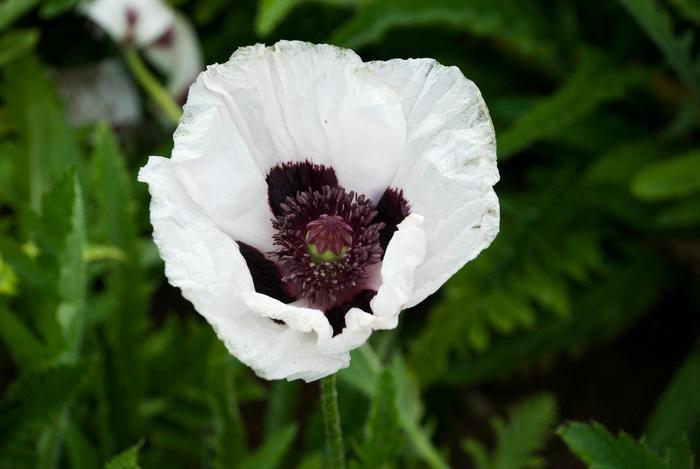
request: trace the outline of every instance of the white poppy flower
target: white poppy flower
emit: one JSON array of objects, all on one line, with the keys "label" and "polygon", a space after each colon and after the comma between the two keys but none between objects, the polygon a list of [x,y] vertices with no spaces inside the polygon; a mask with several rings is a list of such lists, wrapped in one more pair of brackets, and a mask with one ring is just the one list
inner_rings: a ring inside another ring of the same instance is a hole
[{"label": "white poppy flower", "polygon": [[183,102],[189,87],[204,67],[203,54],[195,31],[191,24],[183,15],[176,13],[170,34],[144,48],[144,52],[148,61],[168,77],[167,87],[170,94],[178,98],[182,97]]},{"label": "white poppy flower", "polygon": [[117,42],[132,42],[141,47],[149,45],[166,35],[174,23],[175,17],[174,10],[161,0],[94,0],[81,4],[79,8],[91,19],[96,23]]},{"label": "white poppy flower", "polygon": [[114,41],[120,43],[132,43],[143,49],[148,60],[161,72],[166,75],[168,82],[168,89],[173,96],[178,97],[185,94],[187,89],[201,71],[204,65],[200,43],[193,27],[183,15],[179,14],[162,0],[94,0],[80,5],[80,10],[107,32]]},{"label": "white poppy flower", "polygon": [[363,344],[374,330],[395,328],[400,311],[422,301],[491,243],[498,231],[499,205],[492,186],[498,181],[494,130],[486,106],[476,86],[455,67],[445,67],[430,59],[393,60],[364,63],[353,51],[326,45],[282,41],[271,47],[259,45],[238,49],[227,63],[210,66],[191,87],[171,158],[151,157],[138,178],[149,184],[154,239],[165,262],[166,276],[212,325],[230,352],[265,378],[317,380],[349,365],[349,351]]}]

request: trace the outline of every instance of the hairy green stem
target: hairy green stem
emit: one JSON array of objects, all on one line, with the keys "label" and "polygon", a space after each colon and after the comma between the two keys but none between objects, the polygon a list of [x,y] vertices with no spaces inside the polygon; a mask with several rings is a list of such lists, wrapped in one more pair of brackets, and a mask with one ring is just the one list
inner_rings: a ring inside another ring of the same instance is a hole
[{"label": "hairy green stem", "polygon": [[337,398],[336,379],[336,375],[332,375],[321,380],[320,386],[321,398],[321,404],[325,429],[326,445],[329,461],[328,467],[334,469],[345,469],[346,465],[345,460],[341,421]]},{"label": "hairy green stem", "polygon": [[182,113],[181,107],[176,103],[168,92],[144,63],[135,47],[128,47],[124,49],[124,59],[132,74],[138,82],[164,112],[167,117],[176,125],[178,124]]}]

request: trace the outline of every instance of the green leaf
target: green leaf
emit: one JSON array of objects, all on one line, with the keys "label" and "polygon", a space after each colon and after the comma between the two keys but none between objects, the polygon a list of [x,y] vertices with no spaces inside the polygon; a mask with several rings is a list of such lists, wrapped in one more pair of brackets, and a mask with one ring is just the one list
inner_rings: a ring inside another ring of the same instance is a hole
[{"label": "green leaf", "polygon": [[106,245],[120,250],[125,259],[132,263],[138,261],[139,239],[135,222],[137,210],[135,203],[133,184],[134,179],[127,169],[125,159],[114,136],[108,126],[104,124],[99,124],[96,129],[94,135],[94,148],[92,157],[93,183],[97,189],[94,194],[97,200],[98,208],[96,215],[98,235]]},{"label": "green leaf", "polygon": [[292,424],[274,434],[265,440],[262,446],[245,460],[240,462],[240,469],[275,469],[282,466],[283,458],[289,451],[297,433],[297,426]]},{"label": "green leaf", "polygon": [[[32,55],[26,54],[6,66],[6,83],[2,90],[7,104],[8,114],[16,126],[20,139],[20,157],[17,161],[16,186],[15,191],[23,203],[29,202],[29,206],[34,212],[41,213],[43,196],[52,185],[72,167],[78,166],[80,153],[78,144],[72,131],[65,122],[57,94],[39,60]],[[29,213],[19,220],[28,226]]]},{"label": "green leaf", "polygon": [[551,44],[539,37],[540,32],[546,29],[542,19],[543,13],[534,2],[515,2],[508,0],[474,0],[467,2],[460,0],[378,0],[362,4],[355,17],[343,25],[331,36],[330,43],[355,48],[378,42],[391,28],[418,26],[429,24],[436,24],[470,32],[476,36],[491,36],[499,38],[524,55],[535,55],[550,60],[553,51]]},{"label": "green leaf", "polygon": [[140,442],[115,456],[106,463],[104,467],[106,469],[139,469],[138,457],[143,443]]},{"label": "green leaf", "polygon": [[54,17],[67,12],[77,7],[79,3],[84,0],[44,0],[40,10],[40,14],[42,18],[50,19]]},{"label": "green leaf", "polygon": [[94,443],[88,439],[85,429],[79,428],[80,423],[74,420],[69,426],[66,432],[65,440],[66,450],[71,469],[91,469],[99,467],[98,449]]},{"label": "green leaf", "polygon": [[44,345],[28,327],[23,322],[19,320],[15,314],[1,304],[0,305],[0,336],[16,364],[24,370],[29,370],[34,369],[48,359],[48,352]]},{"label": "green leaf", "polygon": [[660,228],[685,228],[700,225],[700,212],[697,208],[700,204],[700,193],[695,195],[683,198],[669,206],[664,208],[656,215],[655,220],[656,225]]},{"label": "green leaf", "polygon": [[699,25],[700,25],[700,4],[695,0],[669,0],[683,16]]},{"label": "green leaf", "polygon": [[70,221],[70,230],[66,237],[64,246],[59,258],[59,281],[58,290],[61,300],[57,313],[59,322],[63,328],[68,346],[67,356],[71,360],[77,360],[81,345],[86,319],[86,313],[85,309],[87,281],[86,264],[83,256],[83,252],[86,241],[86,231],[82,192],[77,174],[72,177],[74,189],[74,196],[72,203]]},{"label": "green leaf", "polygon": [[637,442],[625,433],[621,433],[617,436],[613,436],[601,425],[596,422],[590,424],[571,422],[559,428],[558,433],[573,452],[592,469],[690,469],[694,467],[693,456],[687,441],[681,440],[666,449],[661,453],[656,453],[650,449],[644,441]]},{"label": "green leaf", "polygon": [[297,406],[301,388],[299,382],[275,381],[272,385],[268,399],[268,407],[265,422],[265,436],[268,438],[280,431],[294,420],[294,412]]},{"label": "green leaf", "polygon": [[13,30],[8,32],[0,37],[0,66],[2,66],[34,48],[38,42],[40,34],[38,29],[25,29],[21,30]]},{"label": "green leaf", "polygon": [[[62,341],[65,345],[64,358],[72,361],[77,359],[81,344],[85,318],[85,308],[87,276],[83,252],[85,245],[86,233],[85,218],[81,186],[76,171],[71,171],[60,179],[46,194],[42,203],[44,209],[38,226],[35,232],[45,259],[56,272],[57,277],[55,285],[58,303],[56,306],[55,315],[62,332]],[[47,334],[51,334],[52,324],[48,324],[48,328],[44,329]]]},{"label": "green leaf", "polygon": [[[100,245],[109,246],[113,254],[119,253],[120,262],[110,262],[103,278],[105,287],[101,295],[107,353],[112,359],[104,364],[110,368],[104,371],[108,381],[109,401],[110,436],[115,438],[117,446],[126,446],[132,442],[139,417],[138,404],[145,396],[147,370],[140,355],[147,325],[147,308],[152,285],[144,276],[144,272],[141,268],[141,246],[136,225],[137,207],[133,186],[135,179],[127,170],[125,158],[108,125],[101,124],[96,127],[93,137],[93,149],[90,162],[91,187],[94,204],[90,215],[93,239]],[[88,247],[83,250],[83,255],[96,253]]]},{"label": "green leaf", "polygon": [[396,385],[397,405],[400,423],[415,451],[428,466],[434,469],[440,469],[449,467],[444,458],[432,443],[430,434],[421,424],[424,411],[423,404],[420,398],[420,390],[416,378],[406,364],[402,356],[398,354],[394,356],[392,367],[393,377]]},{"label": "green leaf", "polygon": [[568,351],[573,352],[614,337],[631,326],[653,307],[664,287],[669,267],[655,259],[651,251],[633,249],[630,258],[620,265],[611,265],[603,278],[595,280],[574,302],[574,310],[571,318],[543,323],[534,330],[501,340],[482,355],[465,360],[458,365],[454,365],[439,378],[444,382],[454,385],[472,385],[507,376],[515,369],[553,355]]},{"label": "green leaf", "polygon": [[[424,411],[420,396],[420,391],[416,378],[406,364],[401,355],[397,353],[391,362],[391,370],[396,391],[396,406],[401,427],[411,448],[429,468],[440,469],[449,467],[443,456],[432,443],[430,433],[421,423]],[[365,344],[353,353],[353,359],[360,363],[353,362],[353,366],[340,372],[339,378],[351,385],[371,399],[378,388],[378,383],[384,369],[382,362],[369,345]],[[352,371],[358,368],[362,369],[358,374]]]},{"label": "green leaf", "polygon": [[83,365],[62,365],[27,374],[15,382],[0,405],[0,453],[6,456],[17,451],[22,452],[28,441],[35,443],[38,434],[45,428],[52,424],[55,418],[73,399],[84,384],[87,371]]},{"label": "green leaf", "polygon": [[537,453],[543,450],[551,434],[556,417],[557,410],[555,399],[550,395],[544,394],[532,398],[511,409],[507,422],[497,417],[492,424],[496,434],[496,445],[491,454],[487,454],[486,450],[483,445],[475,440],[469,439],[464,442],[463,447],[471,456],[478,469],[525,469],[542,467],[541,460]]},{"label": "green leaf", "polygon": [[700,399],[697,398],[700,394],[700,346],[693,350],[679,369],[666,389],[649,418],[646,431],[648,445],[655,449],[660,449],[679,439],[683,435],[688,433],[700,420]]},{"label": "green leaf", "polygon": [[647,200],[659,200],[683,197],[700,190],[700,150],[695,150],[688,153],[650,165],[636,175],[632,183],[632,190],[638,197]]},{"label": "green leaf", "polygon": [[39,2],[39,0],[4,0],[0,5],[0,31],[4,30],[15,21],[35,7]]},{"label": "green leaf", "polygon": [[256,32],[260,35],[267,35],[273,31],[289,14],[294,8],[305,3],[318,3],[339,6],[356,6],[364,0],[261,0],[258,4],[258,10],[255,22],[255,26]]},{"label": "green leaf", "polygon": [[670,64],[692,92],[696,100],[700,100],[700,79],[699,70],[692,57],[692,33],[677,37],[674,32],[672,18],[668,11],[656,0],[618,0],[635,19],[650,38],[663,53]]},{"label": "green leaf", "polygon": [[374,392],[366,425],[363,443],[354,446],[358,458],[357,467],[370,469],[377,468],[395,467],[397,459],[404,444],[404,438],[401,432],[396,405],[396,394],[393,375],[390,370],[385,370],[380,377],[377,388]]},{"label": "green leaf", "polygon": [[16,294],[18,286],[17,287],[18,280],[16,275],[11,265],[6,262],[0,253],[0,296],[12,296]]},{"label": "green leaf", "polygon": [[499,160],[503,161],[524,150],[534,143],[563,131],[591,113],[607,102],[622,97],[629,86],[639,81],[641,76],[637,70],[618,69],[599,57],[586,54],[578,68],[555,93],[538,101],[515,122],[511,127],[500,133],[498,140],[498,150]]},{"label": "green leaf", "polygon": [[601,425],[595,422],[591,424],[572,422],[559,428],[558,433],[569,447],[578,457],[592,468],[599,469],[624,469],[628,468],[645,469],[660,469],[664,467],[663,462],[659,456],[654,453],[643,443],[637,444],[629,435],[622,433],[616,437],[612,435]]},{"label": "green leaf", "polygon": [[487,352],[495,333],[511,335],[523,329],[533,329],[538,319],[553,316],[563,318],[571,316],[574,309],[572,290],[579,283],[589,284],[605,267],[602,257],[602,234],[593,221],[583,222],[577,214],[589,211],[588,188],[580,184],[579,174],[573,173],[547,175],[554,183],[548,182],[541,185],[542,192],[531,192],[529,196],[518,198],[502,196],[501,201],[503,225],[499,236],[487,250],[457,273],[445,284],[417,338],[412,345],[409,357],[412,368],[418,376],[422,387],[444,376],[452,360]]},{"label": "green leaf", "polygon": [[[222,344],[217,341],[211,341],[209,347],[205,379],[207,394],[206,398],[211,412],[211,421],[214,431],[210,442],[216,467],[225,468],[237,465],[247,458],[245,434],[246,429],[239,411],[237,390],[234,380],[234,370],[235,362]],[[280,448],[273,448],[266,445],[259,449],[257,458],[251,462],[258,461],[262,464],[284,455],[275,452]],[[294,435],[289,436],[290,432],[296,433],[296,427],[287,426],[275,433],[274,437],[276,444],[286,443],[286,438],[294,439]]]},{"label": "green leaf", "polygon": [[664,461],[665,459],[667,469],[694,469],[694,459],[695,459],[693,451],[687,438],[684,437],[667,447],[664,453]]}]

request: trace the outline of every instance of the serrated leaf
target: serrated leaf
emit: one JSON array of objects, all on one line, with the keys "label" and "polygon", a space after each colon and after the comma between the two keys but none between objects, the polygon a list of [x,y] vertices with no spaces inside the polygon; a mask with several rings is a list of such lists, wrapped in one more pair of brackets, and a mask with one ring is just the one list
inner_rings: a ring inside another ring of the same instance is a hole
[{"label": "serrated leaf", "polygon": [[95,129],[93,158],[94,184],[99,189],[95,192],[99,205],[99,226],[100,234],[106,244],[122,250],[125,255],[134,255],[133,251],[138,240],[134,220],[136,211],[131,177],[127,170],[124,157],[114,136],[108,126],[101,124]]},{"label": "serrated leaf", "polygon": [[695,150],[688,153],[663,161],[653,164],[639,172],[635,177],[632,183],[632,189],[635,195],[646,200],[661,200],[686,196],[692,193],[700,191],[700,150]]},{"label": "serrated leaf", "polygon": [[82,0],[44,0],[40,10],[40,14],[42,18],[49,19],[59,15],[67,12],[77,7]]},{"label": "serrated leaf", "polygon": [[106,469],[139,469],[140,467],[138,460],[139,453],[143,443],[138,443],[115,456],[106,463],[104,467]]},{"label": "serrated leaf", "polygon": [[538,101],[509,128],[499,134],[498,141],[498,150],[499,160],[506,160],[536,142],[562,131],[594,111],[604,103],[621,97],[629,86],[639,81],[641,75],[635,70],[619,70],[603,59],[585,54],[582,62],[577,69],[555,93]]},{"label": "serrated leaf", "polygon": [[265,440],[262,446],[245,460],[240,462],[240,469],[275,469],[280,467],[284,457],[290,449],[295,437],[297,433],[297,426],[292,424],[274,434]]},{"label": "serrated leaf", "polygon": [[700,205],[700,194],[686,197],[679,200],[671,205],[660,210],[655,219],[655,224],[660,228],[685,228],[700,225],[700,210],[697,209]]},{"label": "serrated leaf", "polygon": [[[214,430],[210,443],[213,453],[213,459],[216,467],[225,468],[239,464],[248,457],[245,436],[246,429],[238,409],[238,397],[234,383],[234,361],[219,341],[212,341],[209,346],[205,378],[207,393],[206,397],[211,413],[211,424]],[[273,448],[265,447],[259,449],[258,456],[261,464],[284,455],[275,452]],[[296,435],[296,428],[288,426],[276,433],[275,438],[278,443],[285,443],[289,437],[291,431]]]},{"label": "serrated leaf", "polygon": [[[148,370],[144,366],[140,354],[147,323],[147,310],[151,284],[145,278],[139,263],[141,259],[141,246],[136,226],[136,200],[133,189],[135,179],[127,171],[125,159],[109,126],[100,123],[93,134],[93,150],[90,162],[93,205],[94,210],[91,214],[93,236],[100,244],[118,250],[120,261],[109,263],[104,279],[105,288],[101,295],[105,321],[105,336],[110,360],[105,371],[110,392],[109,409],[106,413],[110,420],[111,434],[117,445],[125,446],[132,443],[133,435],[139,418],[138,403],[144,397]],[[87,247],[82,254],[89,252]]]},{"label": "serrated leaf", "polygon": [[700,71],[693,60],[692,49],[692,35],[676,36],[673,30],[673,22],[671,16],[658,0],[618,0],[635,19],[650,38],[663,53],[671,66],[690,89],[696,99],[700,99]]},{"label": "serrated leaf", "polygon": [[318,3],[339,6],[356,6],[364,0],[261,0],[258,4],[258,11],[256,16],[255,25],[256,32],[260,35],[267,35],[273,31],[291,12],[294,8],[305,3]]},{"label": "serrated leaf", "polygon": [[434,469],[440,469],[449,467],[445,460],[432,443],[430,434],[421,424],[424,411],[422,402],[420,398],[420,392],[416,378],[406,364],[401,355],[396,355],[393,360],[392,371],[397,393],[397,407],[402,428],[417,452],[428,466]]},{"label": "serrated leaf", "polygon": [[88,438],[84,430],[78,427],[79,422],[72,421],[66,432],[65,439],[66,451],[71,469],[91,469],[99,467],[98,449]]},{"label": "serrated leaf", "polygon": [[700,372],[700,347],[696,347],[681,366],[664,392],[648,420],[646,431],[648,445],[655,449],[660,449],[670,444],[689,432],[700,419]]},{"label": "serrated leaf", "polygon": [[484,446],[473,440],[466,440],[463,447],[471,456],[478,469],[527,469],[541,467],[540,460],[538,453],[542,451],[551,435],[557,412],[555,399],[550,395],[544,394],[532,398],[512,408],[506,421],[499,418],[495,419],[492,425],[496,433],[496,444],[491,454],[486,454]]},{"label": "serrated leaf", "polygon": [[15,451],[22,451],[28,441],[35,443],[37,435],[47,426],[52,424],[55,418],[75,396],[83,385],[87,371],[83,365],[61,365],[25,375],[12,385],[6,396],[0,404],[0,453],[7,456]]},{"label": "serrated leaf", "polygon": [[[39,224],[33,234],[40,243],[43,258],[56,273],[55,291],[58,303],[54,314],[62,332],[62,341],[66,346],[64,359],[77,360],[85,318],[86,274],[85,262],[82,255],[85,245],[86,231],[84,210],[81,186],[76,172],[72,171],[66,174],[47,192],[42,202],[43,210]],[[48,336],[52,335],[52,324],[48,323],[42,329]]]},{"label": "serrated leaf", "polygon": [[59,281],[58,290],[61,300],[57,313],[59,322],[63,328],[69,349],[67,356],[72,360],[77,360],[82,340],[82,336],[85,325],[85,308],[87,280],[86,267],[83,252],[86,242],[86,231],[82,192],[77,174],[72,177],[72,182],[74,186],[74,196],[72,202],[70,222],[70,229],[66,236],[65,243],[59,257]]},{"label": "serrated leaf", "polygon": [[596,469],[625,469],[629,468],[642,469],[664,469],[665,465],[662,459],[648,448],[645,443],[638,443],[625,433],[620,433],[617,437],[612,435],[601,425],[595,422],[589,424],[574,422],[563,425],[557,432],[573,452],[590,467]]},{"label": "serrated leaf", "polygon": [[276,381],[273,384],[268,397],[268,407],[265,422],[265,434],[266,438],[270,437],[283,429],[293,421],[293,412],[296,407],[301,389],[301,387],[298,382]]},{"label": "serrated leaf", "polygon": [[15,295],[17,293],[18,283],[17,275],[16,275],[12,266],[5,261],[0,253],[0,295],[11,296]]},{"label": "serrated leaf", "polygon": [[15,363],[25,370],[30,370],[34,369],[48,359],[48,353],[44,345],[28,327],[16,317],[17,316],[0,303],[0,337],[12,356]]},{"label": "serrated leaf", "polygon": [[[20,157],[16,162],[15,192],[19,195],[19,199],[37,213],[41,213],[43,197],[50,187],[71,168],[78,165],[80,152],[75,136],[64,120],[62,110],[56,92],[39,60],[31,54],[25,54],[5,67],[6,81],[1,91],[7,103],[8,114],[14,123],[20,138]],[[24,214],[20,221],[25,229],[29,222],[30,214]]]},{"label": "serrated leaf", "polygon": [[19,18],[30,11],[32,9],[39,3],[39,0],[4,0],[0,5],[0,32],[6,28]]},{"label": "serrated leaf", "polygon": [[581,281],[592,281],[593,275],[603,269],[601,235],[595,226],[583,227],[577,214],[590,209],[586,204],[587,188],[574,185],[564,187],[543,185],[541,195],[521,200],[502,198],[503,227],[499,236],[489,249],[454,275],[444,286],[417,338],[413,343],[409,357],[412,367],[419,377],[422,387],[443,376],[452,360],[486,352],[491,345],[494,333],[513,334],[524,328],[533,328],[537,320],[543,313],[565,318],[572,314],[572,284]]},{"label": "serrated leaf", "polygon": [[666,466],[667,469],[694,469],[694,459],[695,459],[693,451],[687,438],[682,438],[666,448],[663,455]]},{"label": "serrated leaf", "polygon": [[469,32],[477,36],[494,36],[506,42],[516,50],[525,55],[539,56],[549,61],[552,54],[551,44],[539,38],[539,34],[543,29],[543,25],[540,21],[543,13],[533,2],[514,2],[506,0],[476,0],[468,2],[460,0],[435,0],[426,2],[422,0],[380,0],[364,3],[358,10],[356,16],[336,30],[330,39],[331,43],[353,48],[357,48],[378,41],[392,28],[437,24]]},{"label": "serrated leaf", "polygon": [[584,295],[578,297],[573,306],[574,310],[571,318],[543,323],[533,330],[514,337],[505,338],[490,348],[486,354],[471,358],[458,365],[454,365],[440,377],[442,381],[455,385],[473,385],[506,376],[516,368],[565,351],[579,350],[589,345],[610,339],[632,325],[653,306],[663,288],[666,268],[655,260],[651,253],[635,251],[635,257],[623,264],[610,269],[603,278],[588,287]]},{"label": "serrated leaf", "polygon": [[700,25],[700,4],[695,0],[669,0],[683,16],[699,25]]},{"label": "serrated leaf", "polygon": [[393,375],[389,370],[385,370],[380,377],[371,402],[369,414],[366,424],[363,443],[355,446],[355,451],[358,458],[357,467],[370,469],[394,467],[403,443],[403,439],[400,428],[396,406],[396,395]]},{"label": "serrated leaf", "polygon": [[38,42],[40,34],[38,29],[24,29],[22,30],[12,30],[4,34],[0,39],[0,66],[2,66],[18,57],[34,48]]},{"label": "serrated leaf", "polygon": [[[395,355],[390,368],[396,389],[396,407],[398,411],[400,425],[406,436],[408,443],[424,464],[433,469],[440,469],[449,467],[443,456],[432,443],[430,433],[421,423],[424,411],[416,378],[401,356]],[[370,347],[366,344],[354,353],[353,360],[360,357],[364,365],[360,374],[352,373],[353,366],[339,373],[339,377],[367,396],[372,398],[379,379],[384,369],[382,362],[374,351]],[[373,383],[369,387],[367,383]]]}]

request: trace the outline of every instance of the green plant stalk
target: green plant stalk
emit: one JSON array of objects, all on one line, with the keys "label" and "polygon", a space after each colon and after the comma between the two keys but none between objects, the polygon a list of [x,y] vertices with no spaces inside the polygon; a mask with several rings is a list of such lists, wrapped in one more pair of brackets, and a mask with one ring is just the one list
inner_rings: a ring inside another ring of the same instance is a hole
[{"label": "green plant stalk", "polygon": [[335,374],[321,380],[320,384],[321,402],[325,432],[326,444],[329,460],[329,468],[336,469],[346,469],[341,422],[341,419],[337,400],[336,375]]},{"label": "green plant stalk", "polygon": [[170,120],[176,125],[178,124],[182,113],[181,107],[176,103],[168,92],[144,63],[135,47],[126,47],[123,52],[125,61],[131,72],[137,81],[163,111]]}]

